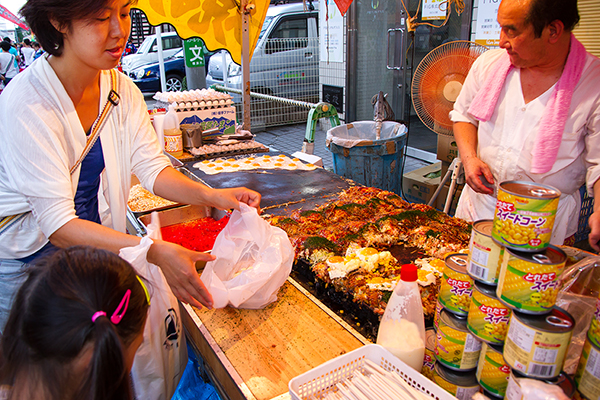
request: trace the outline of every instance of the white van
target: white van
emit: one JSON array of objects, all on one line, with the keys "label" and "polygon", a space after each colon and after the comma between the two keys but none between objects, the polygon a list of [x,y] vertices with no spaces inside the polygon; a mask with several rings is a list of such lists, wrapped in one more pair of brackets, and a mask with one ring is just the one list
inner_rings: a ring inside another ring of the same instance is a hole
[{"label": "white van", "polygon": [[[129,75],[129,72],[143,65],[158,62],[158,48],[156,35],[151,35],[146,37],[135,54],[124,56],[122,60],[122,66],[123,72]],[[165,59],[173,55],[183,48],[183,44],[182,39],[178,36],[176,32],[165,32],[161,34],[163,50],[163,58]]]},{"label": "white van", "polygon": [[[287,98],[302,99],[306,101],[318,101],[319,85],[318,67],[319,61],[318,10],[313,8],[305,11],[303,3],[270,5],[257,44],[250,62],[250,77],[251,91]],[[242,86],[241,66],[233,62],[229,53],[226,54],[227,84],[224,85],[224,73],[222,52],[213,55],[209,61],[206,81],[208,86],[215,84],[226,86],[241,90]],[[239,101],[240,95],[233,95],[235,100]]]}]

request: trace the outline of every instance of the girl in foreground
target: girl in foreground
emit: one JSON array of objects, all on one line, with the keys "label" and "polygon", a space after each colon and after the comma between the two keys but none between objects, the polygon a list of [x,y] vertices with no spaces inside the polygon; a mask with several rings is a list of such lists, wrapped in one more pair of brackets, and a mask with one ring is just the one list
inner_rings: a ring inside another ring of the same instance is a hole
[{"label": "girl in foreground", "polygon": [[77,246],[57,252],[31,269],[27,280],[19,290],[2,338],[0,364],[0,382],[9,386],[7,399],[32,399],[36,400],[81,399],[132,399],[129,375],[135,353],[143,338],[143,330],[149,306],[149,296],[145,285],[128,263],[110,252],[82,246]]}]

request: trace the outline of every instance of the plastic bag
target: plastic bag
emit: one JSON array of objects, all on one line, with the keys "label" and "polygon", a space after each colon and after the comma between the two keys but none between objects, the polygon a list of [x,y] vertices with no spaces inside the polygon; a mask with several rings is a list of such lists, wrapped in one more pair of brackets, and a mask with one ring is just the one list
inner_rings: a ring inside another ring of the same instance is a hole
[{"label": "plastic bag", "polygon": [[189,359],[183,375],[175,392],[171,400],[221,400],[213,385],[204,381],[201,376],[200,369],[200,364],[194,355],[192,349],[188,347]]},{"label": "plastic bag", "polygon": [[146,258],[149,249],[153,242],[150,238],[161,239],[160,228],[157,213],[152,213],[151,223],[147,228],[148,235],[144,237],[138,246],[121,249],[119,256],[131,263],[139,275],[146,279],[148,288],[151,298],[149,312],[144,331],[144,339],[135,356],[132,371],[132,375],[136,398],[147,400],[167,400],[171,398],[185,369],[187,361],[187,351],[184,332],[181,324],[179,304],[159,267],[148,262]]},{"label": "plastic bag", "polygon": [[[376,123],[372,121],[360,121],[334,127],[328,130],[326,136],[326,143],[327,147],[332,142],[337,145],[347,148],[351,148],[359,144],[370,145],[376,141]],[[380,133],[380,141],[385,141],[400,135],[405,134],[407,130],[406,126],[396,122],[390,121],[384,121]]]},{"label": "plastic bag", "polygon": [[273,227],[259,216],[256,209],[240,202],[240,211],[233,212],[227,225],[217,237],[212,252],[216,260],[208,262],[201,275],[201,279],[213,297],[213,308],[223,308],[229,305],[236,308],[258,309],[263,308],[277,299],[276,294],[291,272],[294,255],[293,248],[285,231],[277,227]]}]

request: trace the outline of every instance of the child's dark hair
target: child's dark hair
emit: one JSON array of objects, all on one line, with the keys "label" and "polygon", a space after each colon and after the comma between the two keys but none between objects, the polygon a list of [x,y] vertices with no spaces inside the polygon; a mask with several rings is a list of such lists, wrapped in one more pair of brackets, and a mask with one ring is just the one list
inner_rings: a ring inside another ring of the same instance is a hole
[{"label": "child's dark hair", "polygon": [[[89,247],[79,246],[62,250],[31,268],[28,278],[18,292],[2,338],[0,369],[1,382],[13,385],[12,396],[16,398],[32,391],[43,390],[47,399],[132,399],[131,388],[124,351],[143,331],[149,305],[145,290],[131,265],[113,253]],[[121,320],[116,325],[109,319],[130,289],[129,302]],[[99,311],[107,313],[92,321],[92,317]],[[83,361],[87,355],[90,362]]]}]

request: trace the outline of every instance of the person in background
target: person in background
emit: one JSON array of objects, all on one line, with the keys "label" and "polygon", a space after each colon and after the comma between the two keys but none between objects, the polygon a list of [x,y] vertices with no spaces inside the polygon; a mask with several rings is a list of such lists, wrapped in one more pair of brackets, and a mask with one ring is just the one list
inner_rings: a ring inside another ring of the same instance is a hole
[{"label": "person in background", "polygon": [[41,47],[39,43],[34,41],[33,43],[32,41],[32,46],[35,51],[33,58],[34,60],[38,58],[44,54],[44,50]]},{"label": "person in background", "polygon": [[7,41],[0,42],[0,47],[2,50],[0,53],[0,78],[3,82],[5,86],[18,74],[18,70],[14,62],[15,56],[9,52],[12,47]]},{"label": "person in background", "polygon": [[30,39],[26,38],[23,40],[23,44],[21,48],[21,54],[23,55],[25,67],[29,66],[33,61],[34,59],[34,55],[35,51],[31,45],[31,43]]},{"label": "person in background", "polygon": [[[25,266],[43,255],[75,245],[92,245],[118,254],[121,249],[138,245],[142,238],[126,233],[127,203],[133,173],[144,188],[166,199],[186,204],[211,206],[220,209],[239,209],[240,201],[256,208],[260,206],[260,193],[244,188],[214,189],[188,178],[173,168],[169,159],[163,152],[151,123],[142,93],[128,77],[113,70],[118,63],[130,33],[130,0],[28,0],[20,12],[49,56],[42,57],[14,79],[0,97],[0,215],[4,222],[0,227],[0,330],[14,294],[23,281]],[[160,267],[176,298],[197,307],[212,307],[212,297],[200,279],[194,263],[215,259],[211,255],[190,250],[166,241],[155,240],[148,253],[148,261]],[[104,123],[99,125],[97,140],[93,141],[92,129],[100,114],[105,116]]]},{"label": "person in background", "polygon": [[131,265],[113,253],[83,245],[61,250],[30,268],[27,280],[19,290],[1,341],[0,356],[0,381],[8,386],[3,399],[73,400],[80,399],[96,400],[113,399],[133,399],[129,375],[135,354],[143,339],[143,331],[150,304],[146,286]]},{"label": "person in background", "polygon": [[[493,218],[496,204],[493,187],[504,181],[517,180],[549,185],[560,190],[561,195],[552,232],[551,243],[556,245],[571,244],[577,230],[581,203],[579,189],[586,182],[589,196],[600,197],[600,87],[600,60],[587,52],[571,32],[579,21],[577,0],[502,0],[497,17],[501,28],[500,49],[487,51],[476,60],[468,75],[450,116],[454,124],[454,133],[468,184],[463,191],[457,207],[456,216],[471,221]],[[590,245],[600,252],[597,242],[600,238],[600,201],[595,201],[595,212],[590,217]]]},{"label": "person in background", "polygon": [[21,56],[20,56],[18,51],[13,45],[12,41],[9,37],[5,37],[4,36],[3,41],[7,42],[10,46],[10,53],[15,56],[15,66],[17,69],[18,72],[18,66],[21,60]]}]

